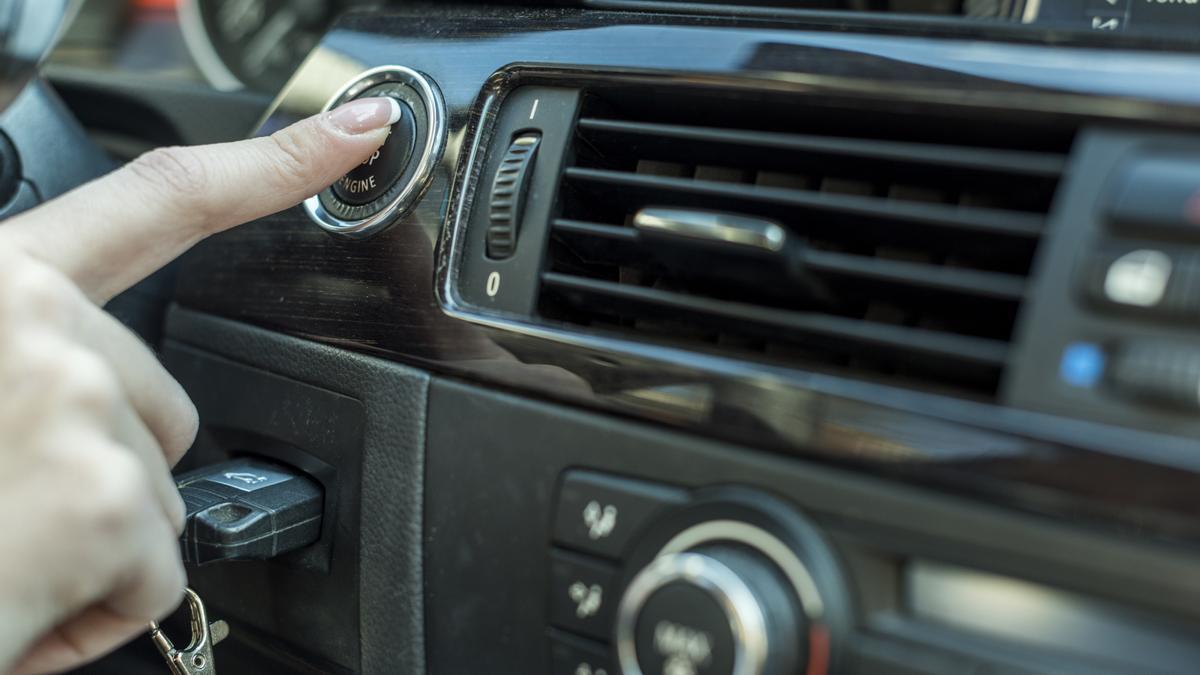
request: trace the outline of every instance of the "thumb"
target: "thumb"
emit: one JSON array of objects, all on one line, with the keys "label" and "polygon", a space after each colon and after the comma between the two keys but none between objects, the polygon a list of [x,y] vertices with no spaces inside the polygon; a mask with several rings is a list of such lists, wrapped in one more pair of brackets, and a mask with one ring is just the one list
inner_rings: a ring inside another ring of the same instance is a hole
[{"label": "thumb", "polygon": [[266,137],[209,146],[158,148],[124,167],[13,220],[0,229],[0,242],[11,242],[71,277],[92,299],[102,303],[169,262],[205,236],[286,209],[321,191],[366,159],[386,140],[391,125],[399,119],[400,107],[390,97],[354,100],[332,111],[314,116]]}]

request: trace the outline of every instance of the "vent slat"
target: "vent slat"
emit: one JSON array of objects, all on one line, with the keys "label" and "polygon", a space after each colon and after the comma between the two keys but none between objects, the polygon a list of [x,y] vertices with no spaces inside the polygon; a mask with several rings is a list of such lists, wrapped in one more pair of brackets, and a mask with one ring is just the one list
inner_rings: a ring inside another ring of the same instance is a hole
[{"label": "vent slat", "polygon": [[640,234],[635,230],[631,228],[560,218],[552,222],[552,228],[557,231],[622,241],[632,244],[636,243]]},{"label": "vent slat", "polygon": [[1039,215],[993,209],[894,201],[878,198],[659,176],[570,166],[564,176],[573,183],[607,187],[620,198],[643,200],[673,198],[681,203],[695,207],[737,210],[780,218],[796,218],[798,208],[823,215],[820,227],[838,227],[865,222],[916,226],[933,229],[1036,241],[1043,230],[1044,219]]},{"label": "vent slat", "polygon": [[894,283],[943,291],[966,294],[989,299],[1017,302],[1023,299],[1025,290],[1025,279],[1013,275],[953,268],[818,251],[807,251],[804,255],[805,264],[811,271],[858,277],[881,282]]},{"label": "vent slat", "polygon": [[[798,263],[808,270],[816,273],[883,283],[903,285],[1008,302],[1020,302],[1024,297],[1025,279],[1015,275],[947,267],[808,249],[802,249],[794,254]],[[552,224],[553,231],[582,238],[589,237],[624,244],[626,255],[638,256],[639,233],[631,228],[558,218]]]},{"label": "vent slat", "polygon": [[1002,175],[1057,180],[1063,172],[1066,159],[1062,154],[896,141],[874,140],[687,126],[589,118],[579,120],[579,129],[615,143],[633,143],[640,157],[669,161],[725,165],[730,163],[783,171],[829,171],[831,161],[858,171],[879,171],[882,165],[894,170],[912,171],[924,169],[943,177],[954,177],[960,181],[977,177]]},{"label": "vent slat", "polygon": [[942,359],[951,359],[959,363],[998,369],[1002,367],[1008,352],[1007,344],[1002,341],[954,335],[895,325],[881,324],[824,314],[776,310],[745,304],[690,296],[658,290],[547,272],[541,277],[545,286],[583,295],[595,301],[614,300],[622,303],[621,308],[635,308],[652,316],[663,311],[671,311],[692,320],[736,322],[767,336],[777,336],[781,331],[822,343],[822,347],[853,355],[856,347],[868,347],[903,355],[915,354]]}]

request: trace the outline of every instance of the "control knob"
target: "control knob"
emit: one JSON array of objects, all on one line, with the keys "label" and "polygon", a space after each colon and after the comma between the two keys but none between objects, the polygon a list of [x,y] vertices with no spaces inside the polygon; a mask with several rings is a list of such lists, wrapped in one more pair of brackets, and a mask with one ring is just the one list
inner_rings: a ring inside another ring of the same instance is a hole
[{"label": "control knob", "polygon": [[658,557],[632,580],[618,609],[617,646],[622,672],[626,675],[791,675],[806,671],[809,625],[794,586],[770,558],[749,547],[730,543],[716,543]]}]

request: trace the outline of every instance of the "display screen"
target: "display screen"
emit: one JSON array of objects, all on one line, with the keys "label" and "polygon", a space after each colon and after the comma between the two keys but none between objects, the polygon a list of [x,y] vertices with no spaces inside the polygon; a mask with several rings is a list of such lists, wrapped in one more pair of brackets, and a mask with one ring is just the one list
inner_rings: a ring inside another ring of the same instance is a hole
[{"label": "display screen", "polygon": [[1039,0],[1030,0],[1024,20],[1042,25],[1051,25],[1105,32],[1123,33],[1128,32],[1152,35],[1159,34],[1186,37],[1190,36],[1200,39],[1200,0]]}]

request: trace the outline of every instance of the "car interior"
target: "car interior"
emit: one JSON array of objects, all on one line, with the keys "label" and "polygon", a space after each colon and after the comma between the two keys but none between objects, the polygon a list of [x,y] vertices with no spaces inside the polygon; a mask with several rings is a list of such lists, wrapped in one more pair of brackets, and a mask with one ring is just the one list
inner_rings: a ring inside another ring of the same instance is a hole
[{"label": "car interior", "polygon": [[[175,476],[189,511],[180,549],[205,620],[187,603],[161,629],[180,650],[212,619],[225,622],[187,673],[427,673],[439,675],[1164,675],[1200,673],[1200,6],[1195,0],[89,0],[0,2],[0,47],[14,53],[40,7],[63,20],[54,45],[0,118],[0,217],[23,212],[156,148],[258,137],[360,97],[391,96],[403,113],[377,155],[301,205],[212,237],[106,307],[148,342],[196,403],[203,427]],[[76,672],[91,675],[169,673],[159,644],[148,636]]]}]

